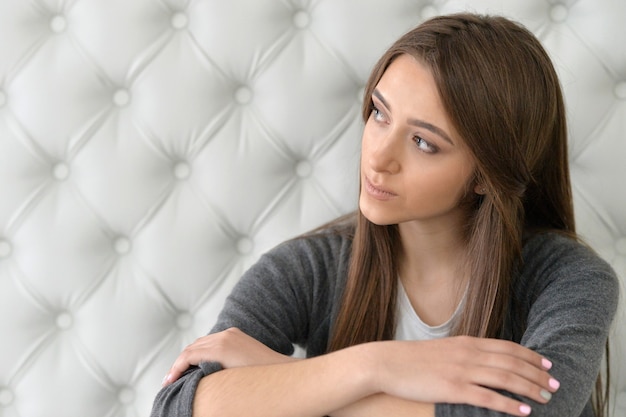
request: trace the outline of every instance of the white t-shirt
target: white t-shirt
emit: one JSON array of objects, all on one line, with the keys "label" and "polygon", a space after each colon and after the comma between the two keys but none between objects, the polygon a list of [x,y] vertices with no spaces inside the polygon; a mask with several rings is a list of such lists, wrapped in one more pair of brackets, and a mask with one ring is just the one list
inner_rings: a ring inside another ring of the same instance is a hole
[{"label": "white t-shirt", "polygon": [[449,336],[454,320],[460,313],[461,308],[463,301],[458,305],[456,310],[449,320],[442,324],[437,326],[430,326],[423,322],[415,311],[411,304],[407,294],[401,282],[398,283],[397,308],[397,323],[396,327],[395,340],[428,340],[445,337]]}]

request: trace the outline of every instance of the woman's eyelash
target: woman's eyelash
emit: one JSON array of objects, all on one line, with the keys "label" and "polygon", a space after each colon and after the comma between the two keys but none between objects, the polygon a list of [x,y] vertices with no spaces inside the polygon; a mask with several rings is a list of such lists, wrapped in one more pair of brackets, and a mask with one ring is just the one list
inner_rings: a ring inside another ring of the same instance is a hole
[{"label": "woman's eyelash", "polygon": [[374,118],[378,120],[383,116],[381,111],[373,104],[371,104],[370,107],[370,111]]},{"label": "woman's eyelash", "polygon": [[438,149],[437,147],[431,144],[419,136],[414,136],[414,143],[415,141],[417,147],[422,151],[426,153],[435,153],[439,150]]}]

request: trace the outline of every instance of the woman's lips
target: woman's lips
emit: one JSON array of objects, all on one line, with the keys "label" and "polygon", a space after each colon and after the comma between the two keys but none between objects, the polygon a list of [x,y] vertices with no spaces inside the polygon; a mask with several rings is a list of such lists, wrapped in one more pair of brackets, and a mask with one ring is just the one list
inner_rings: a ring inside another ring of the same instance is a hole
[{"label": "woman's lips", "polygon": [[374,198],[380,200],[388,200],[393,198],[397,196],[396,194],[381,187],[382,186],[375,185],[368,179],[370,178],[365,177],[365,189],[368,194]]}]

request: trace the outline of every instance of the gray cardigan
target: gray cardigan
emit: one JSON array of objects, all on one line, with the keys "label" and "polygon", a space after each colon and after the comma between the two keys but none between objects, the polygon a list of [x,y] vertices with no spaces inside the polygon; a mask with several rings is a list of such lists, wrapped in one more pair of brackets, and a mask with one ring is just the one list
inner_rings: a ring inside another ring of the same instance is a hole
[{"label": "gray cardigan", "polygon": [[[559,234],[545,233],[534,237],[526,242],[523,249],[523,266],[514,279],[513,297],[505,336],[544,355],[554,363],[551,374],[561,382],[561,387],[546,406],[530,402],[534,416],[591,417],[590,398],[603,355],[605,343],[617,306],[619,290],[618,280],[613,270],[589,248]],[[245,273],[230,295],[211,333],[233,327],[237,327],[278,352],[288,355],[293,353],[295,344],[304,347],[309,358],[325,352],[333,319],[336,315],[345,281],[351,246],[350,233],[332,233],[327,231],[286,242],[267,253]],[[218,363],[203,363],[188,370],[182,378],[161,390],[154,401],[151,417],[191,417],[193,399],[198,382],[202,377],[222,369]],[[451,404],[436,404],[436,417],[502,416],[504,414],[467,405]]]}]

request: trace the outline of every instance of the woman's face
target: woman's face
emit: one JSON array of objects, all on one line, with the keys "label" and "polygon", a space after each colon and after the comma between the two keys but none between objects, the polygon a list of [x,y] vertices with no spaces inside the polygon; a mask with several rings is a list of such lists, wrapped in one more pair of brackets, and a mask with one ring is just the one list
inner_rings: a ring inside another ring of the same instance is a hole
[{"label": "woman's face", "polygon": [[364,216],[373,223],[383,225],[416,222],[422,225],[432,224],[447,225],[457,222],[466,214],[459,205],[461,198],[468,192],[472,192],[470,185],[474,170],[474,161],[466,146],[454,130],[445,112],[433,77],[428,67],[408,55],[401,55],[395,59],[382,76],[371,97],[373,109],[365,126],[362,139],[360,208]]}]

